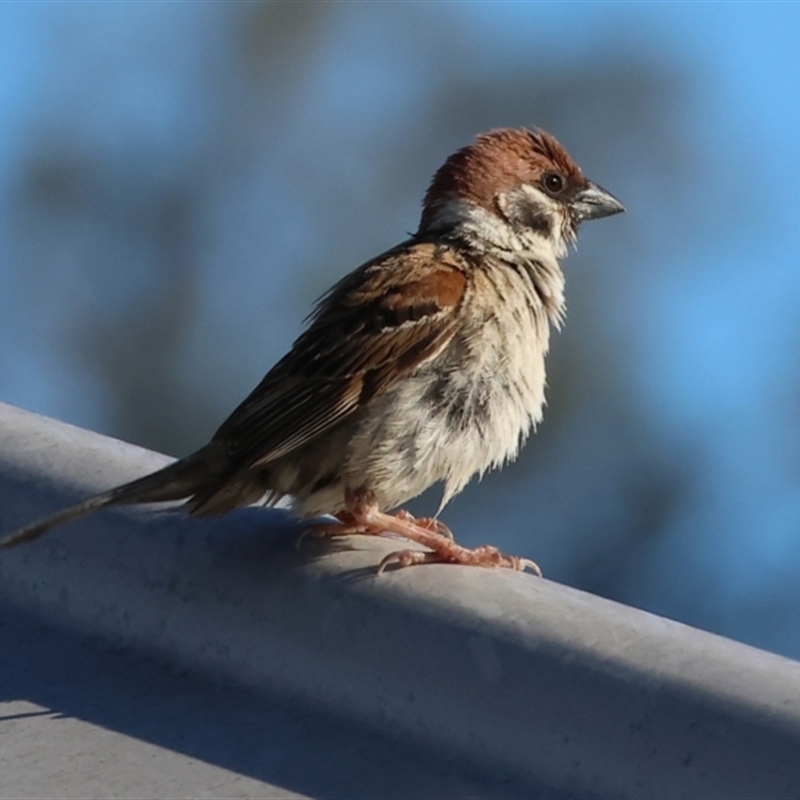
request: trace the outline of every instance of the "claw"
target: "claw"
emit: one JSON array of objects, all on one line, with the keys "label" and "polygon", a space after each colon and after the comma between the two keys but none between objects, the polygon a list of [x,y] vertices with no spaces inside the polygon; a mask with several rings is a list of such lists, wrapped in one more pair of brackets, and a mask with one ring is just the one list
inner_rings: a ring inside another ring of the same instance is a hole
[{"label": "claw", "polygon": [[518,559],[520,566],[516,568],[521,571],[525,571],[525,569],[529,569],[536,575],[541,578],[543,575],[542,571],[538,564],[531,560],[523,558]]},{"label": "claw", "polygon": [[379,564],[377,571],[378,575],[382,574],[389,565],[395,564],[400,568],[426,563],[437,563],[441,561],[438,553],[413,550],[404,550],[393,552],[384,557]]}]

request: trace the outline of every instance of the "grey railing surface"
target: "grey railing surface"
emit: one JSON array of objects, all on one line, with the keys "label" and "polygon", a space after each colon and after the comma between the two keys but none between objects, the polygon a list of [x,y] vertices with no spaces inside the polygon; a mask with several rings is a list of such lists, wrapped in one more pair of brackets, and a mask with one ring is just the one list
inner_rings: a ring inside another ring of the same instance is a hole
[{"label": "grey railing surface", "polygon": [[[320,542],[309,537],[297,548],[298,524],[278,510],[249,509],[214,520],[190,520],[180,510],[112,510],[65,526],[36,542],[0,553],[0,600],[77,636],[89,634],[191,673],[238,684],[252,693],[288,698],[328,716],[425,749],[447,763],[469,763],[471,770],[541,792],[603,797],[800,797],[800,664],[527,574],[430,564],[376,575],[376,564],[399,542],[365,537]],[[0,404],[0,534],[68,503],[161,466],[165,456]]]}]

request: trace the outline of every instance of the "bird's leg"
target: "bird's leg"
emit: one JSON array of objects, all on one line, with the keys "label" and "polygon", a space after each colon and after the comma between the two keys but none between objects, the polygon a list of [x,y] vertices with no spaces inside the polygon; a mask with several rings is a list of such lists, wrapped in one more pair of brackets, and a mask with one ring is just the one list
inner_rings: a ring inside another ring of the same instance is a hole
[{"label": "bird's leg", "polygon": [[[362,515],[357,516],[350,511],[344,510],[332,515],[340,521],[336,523],[315,523],[307,532],[318,538],[356,534],[371,534],[379,535],[386,532],[384,525],[373,531],[369,522],[364,519]],[[453,534],[448,526],[434,517],[415,518],[410,512],[400,509],[393,515],[396,519],[419,527],[453,540]]]},{"label": "bird's leg", "polygon": [[451,529],[444,523],[439,520],[435,517],[425,517],[415,518],[411,513],[404,509],[400,509],[394,513],[394,517],[400,520],[412,523],[423,528],[433,531],[451,540],[454,540],[454,535]]},{"label": "bird's leg", "polygon": [[531,560],[504,554],[496,547],[485,545],[472,549],[461,546],[454,541],[452,532],[435,518],[415,519],[410,513],[402,511],[393,515],[381,511],[373,497],[362,491],[347,490],[346,497],[347,509],[336,515],[340,522],[315,525],[311,532],[316,536],[358,534],[373,535],[396,534],[426,547],[429,551],[403,550],[391,553],[382,560],[378,568],[379,575],[391,564],[403,567],[426,563],[449,563],[487,567],[500,567],[523,571],[528,568],[541,577],[541,569]]},{"label": "bird's leg", "polygon": [[311,534],[315,538],[320,538],[358,534],[368,535],[374,532],[367,529],[364,524],[359,522],[353,514],[348,511],[344,510],[332,515],[339,521],[330,523],[325,522],[313,523],[302,531],[296,542],[298,550],[307,535]]}]

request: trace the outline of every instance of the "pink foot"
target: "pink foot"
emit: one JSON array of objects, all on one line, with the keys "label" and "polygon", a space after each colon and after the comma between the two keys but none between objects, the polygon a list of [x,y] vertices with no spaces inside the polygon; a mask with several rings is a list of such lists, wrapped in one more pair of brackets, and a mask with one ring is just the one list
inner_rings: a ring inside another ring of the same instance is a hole
[{"label": "pink foot", "polygon": [[376,503],[360,492],[347,492],[348,509],[337,514],[338,523],[323,523],[312,526],[311,533],[316,537],[356,534],[381,536],[387,534],[399,535],[426,547],[428,551],[403,550],[392,553],[383,558],[378,567],[379,575],[389,566],[395,564],[398,568],[427,563],[445,563],[484,567],[512,569],[518,571],[530,570],[541,577],[542,572],[536,563],[528,559],[504,554],[496,547],[486,545],[471,549],[457,544],[450,529],[435,518],[415,519],[409,512],[400,511],[393,515],[380,511]]},{"label": "pink foot", "polygon": [[445,563],[494,568],[505,568],[521,571],[528,569],[541,578],[542,572],[538,565],[531,560],[515,556],[506,555],[494,546],[484,545],[472,549],[463,547],[449,540],[441,546],[429,552],[410,550],[396,551],[383,558],[378,567],[378,574],[382,574],[387,567],[394,564],[399,568],[426,563]]}]

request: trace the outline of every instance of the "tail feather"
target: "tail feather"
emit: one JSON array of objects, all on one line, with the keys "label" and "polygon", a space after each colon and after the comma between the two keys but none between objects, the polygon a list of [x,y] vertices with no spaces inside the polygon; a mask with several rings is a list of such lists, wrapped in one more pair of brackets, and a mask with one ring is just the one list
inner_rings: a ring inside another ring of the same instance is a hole
[{"label": "tail feather", "polygon": [[205,448],[160,470],[87,499],[13,532],[0,540],[0,548],[9,548],[38,538],[54,527],[89,515],[107,506],[140,503],[161,502],[184,499],[192,496],[216,477],[209,464],[208,454]]},{"label": "tail feather", "polygon": [[60,511],[48,517],[17,530],[0,540],[0,548],[9,548],[38,538],[54,527],[63,523],[86,516],[98,510],[115,502],[112,491],[97,495]]}]

